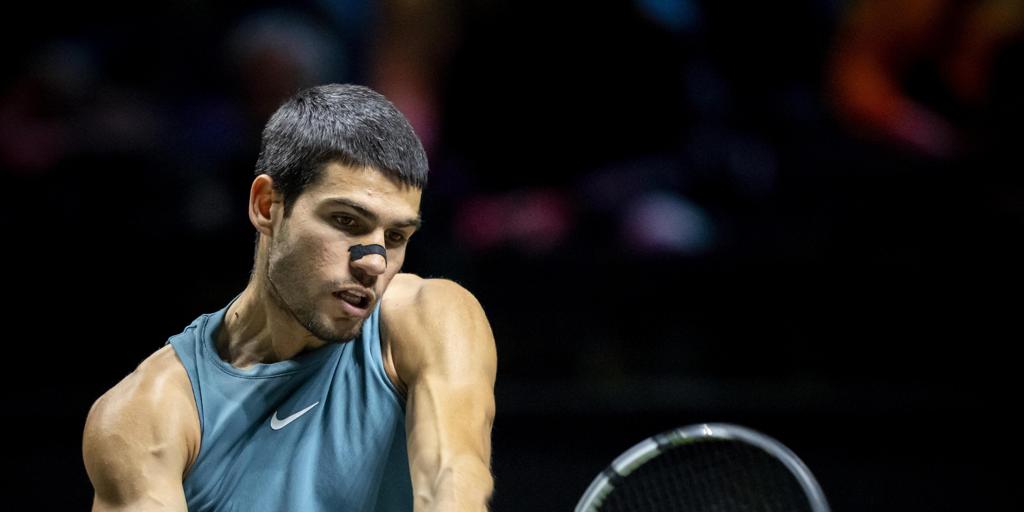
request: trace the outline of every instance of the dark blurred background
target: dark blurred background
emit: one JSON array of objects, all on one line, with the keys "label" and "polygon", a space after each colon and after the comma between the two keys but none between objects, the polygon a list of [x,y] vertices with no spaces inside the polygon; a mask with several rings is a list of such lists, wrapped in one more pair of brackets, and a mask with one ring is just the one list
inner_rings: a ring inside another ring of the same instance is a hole
[{"label": "dark blurred background", "polygon": [[384,93],[411,119],[429,152],[432,172],[424,203],[425,227],[412,241],[406,271],[455,279],[475,293],[489,314],[499,347],[498,416],[494,429],[495,510],[570,510],[591,479],[617,454],[649,434],[696,422],[735,422],[763,431],[796,451],[818,477],[835,510],[1006,510],[1023,498],[1013,461],[1020,455],[1015,345],[1019,343],[1024,219],[1022,45],[1024,5],[1018,0],[794,0],[783,2],[688,0],[565,1],[441,0],[430,2],[349,0],[21,3],[0,20],[0,160],[4,189],[0,203],[6,353],[3,412],[10,510],[81,510],[90,507],[92,493],[81,459],[81,432],[90,403],[198,315],[221,308],[246,285],[255,236],[244,212],[262,125],[282,100],[301,87],[324,82],[362,82]]}]

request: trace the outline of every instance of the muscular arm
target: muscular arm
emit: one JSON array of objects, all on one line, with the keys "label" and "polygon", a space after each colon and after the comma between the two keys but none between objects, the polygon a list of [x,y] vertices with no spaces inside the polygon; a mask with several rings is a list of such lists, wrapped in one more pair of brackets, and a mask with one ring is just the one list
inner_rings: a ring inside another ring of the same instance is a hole
[{"label": "muscular arm", "polygon": [[187,376],[169,345],[151,356],[135,371],[98,399],[91,409],[86,422],[83,440],[83,456],[87,472],[95,490],[93,511],[186,511],[186,503],[182,483],[184,473],[196,455],[198,443],[198,419]]},{"label": "muscular arm", "polygon": [[386,335],[400,385],[407,393],[407,440],[416,511],[481,511],[485,509],[494,485],[490,470],[490,435],[495,409],[493,389],[496,371],[496,354],[493,336],[481,306],[469,292],[453,282],[442,280],[424,280],[410,276],[414,281],[385,302],[384,318]]}]

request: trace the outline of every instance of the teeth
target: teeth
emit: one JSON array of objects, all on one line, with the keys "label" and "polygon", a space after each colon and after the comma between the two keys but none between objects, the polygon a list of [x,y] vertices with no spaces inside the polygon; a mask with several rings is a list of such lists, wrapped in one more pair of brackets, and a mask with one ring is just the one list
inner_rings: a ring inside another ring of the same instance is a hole
[{"label": "teeth", "polygon": [[338,293],[339,297],[357,306],[361,306],[366,298],[363,295],[348,291],[345,291]]}]

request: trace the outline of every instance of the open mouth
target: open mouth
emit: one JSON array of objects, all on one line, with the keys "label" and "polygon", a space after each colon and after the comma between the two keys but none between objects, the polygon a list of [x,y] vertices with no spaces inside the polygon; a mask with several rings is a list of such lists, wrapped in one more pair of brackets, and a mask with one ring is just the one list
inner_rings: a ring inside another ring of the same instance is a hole
[{"label": "open mouth", "polygon": [[347,291],[334,292],[333,295],[337,298],[346,302],[359,309],[367,309],[371,300],[370,296],[354,291],[345,290]]}]

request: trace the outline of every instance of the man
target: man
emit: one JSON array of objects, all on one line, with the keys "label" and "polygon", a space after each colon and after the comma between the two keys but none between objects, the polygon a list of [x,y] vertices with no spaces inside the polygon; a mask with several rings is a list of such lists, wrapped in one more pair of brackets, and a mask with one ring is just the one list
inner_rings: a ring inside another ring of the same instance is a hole
[{"label": "man", "polygon": [[384,97],[362,86],[330,85],[304,90],[285,103],[267,123],[248,204],[249,219],[259,233],[253,273],[247,286],[225,309],[200,317],[94,403],[85,426],[83,453],[87,470],[95,489],[94,510],[178,510],[299,511],[484,510],[493,486],[489,465],[496,359],[493,336],[481,307],[471,294],[453,282],[400,274],[407,243],[419,225],[420,194],[426,182],[426,155],[407,121]]}]

